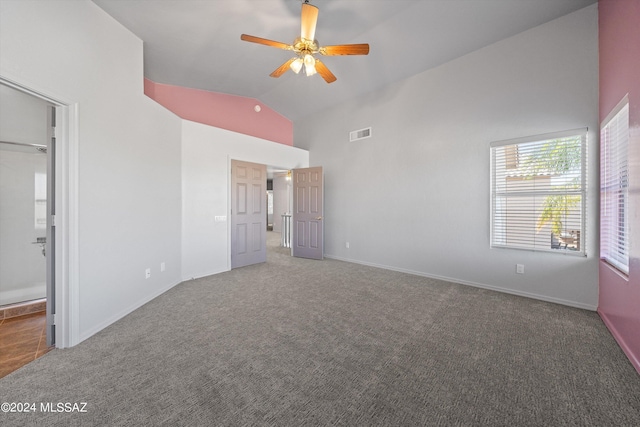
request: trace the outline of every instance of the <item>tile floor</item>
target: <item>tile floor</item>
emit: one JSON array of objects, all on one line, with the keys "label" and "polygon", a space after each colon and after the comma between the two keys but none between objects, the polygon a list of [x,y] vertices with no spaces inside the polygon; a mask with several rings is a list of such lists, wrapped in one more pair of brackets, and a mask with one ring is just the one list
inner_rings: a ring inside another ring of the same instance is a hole
[{"label": "tile floor", "polygon": [[46,342],[46,332],[45,311],[6,319],[0,319],[0,378],[5,376],[50,351],[54,347],[47,347]]}]

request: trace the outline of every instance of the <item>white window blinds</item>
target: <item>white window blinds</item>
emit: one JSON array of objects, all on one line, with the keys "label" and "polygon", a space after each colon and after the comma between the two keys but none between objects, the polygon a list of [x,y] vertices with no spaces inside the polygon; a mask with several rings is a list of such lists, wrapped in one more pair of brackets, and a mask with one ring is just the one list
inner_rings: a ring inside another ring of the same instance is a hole
[{"label": "white window blinds", "polygon": [[586,129],[569,131],[491,143],[492,203],[491,246],[566,253],[585,254],[586,153]]},{"label": "white window blinds", "polygon": [[601,243],[601,258],[623,272],[628,274],[629,270],[628,215],[627,209],[628,203],[628,158],[627,154],[629,134],[629,105],[626,96],[604,122],[601,128]]}]

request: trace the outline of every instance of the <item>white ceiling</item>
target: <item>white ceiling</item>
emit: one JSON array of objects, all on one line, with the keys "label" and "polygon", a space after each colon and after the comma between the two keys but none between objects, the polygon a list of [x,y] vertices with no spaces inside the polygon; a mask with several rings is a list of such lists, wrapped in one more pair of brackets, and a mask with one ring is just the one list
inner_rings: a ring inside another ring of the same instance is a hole
[{"label": "white ceiling", "polygon": [[239,36],[243,33],[291,44],[299,34],[301,0],[92,0],[100,7],[144,41],[144,60],[145,76],[156,82],[255,98],[290,119],[295,120],[423,71],[596,2],[592,0],[312,0],[319,9],[316,37],[321,45],[370,43],[369,56],[347,56],[323,57],[323,61],[339,80],[329,85],[318,75],[309,77],[288,72],[276,80],[268,75],[292,56],[292,52],[242,41]]}]

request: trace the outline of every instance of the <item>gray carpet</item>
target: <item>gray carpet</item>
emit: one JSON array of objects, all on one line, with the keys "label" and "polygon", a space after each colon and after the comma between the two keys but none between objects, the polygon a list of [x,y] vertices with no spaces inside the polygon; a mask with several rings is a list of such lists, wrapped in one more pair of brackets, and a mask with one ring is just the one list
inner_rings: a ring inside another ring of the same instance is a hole
[{"label": "gray carpet", "polygon": [[0,414],[1,425],[91,426],[96,425],[262,425],[285,426],[316,425],[355,425],[626,426],[640,426],[640,378],[595,313],[465,286],[333,260],[316,261],[290,258],[271,233],[267,263],[183,283],[72,349],[56,350],[0,380],[0,402],[36,402],[38,411],[42,402],[87,402],[86,413],[58,413]]}]

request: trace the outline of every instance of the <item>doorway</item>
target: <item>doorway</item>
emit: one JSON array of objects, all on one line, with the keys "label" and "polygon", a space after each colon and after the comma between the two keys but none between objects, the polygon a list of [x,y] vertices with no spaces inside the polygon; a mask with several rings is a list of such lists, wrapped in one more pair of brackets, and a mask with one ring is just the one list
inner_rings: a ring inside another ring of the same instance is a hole
[{"label": "doorway", "polygon": [[231,269],[267,261],[267,240],[276,234],[280,236],[283,230],[282,217],[290,214],[292,201],[291,172],[285,168],[281,167],[240,161],[231,159],[230,216],[230,239]]},{"label": "doorway", "polygon": [[[55,344],[55,332],[53,323],[55,278],[54,239],[52,216],[55,212],[54,193],[55,140],[54,133],[56,108],[53,103],[0,83],[0,321],[5,331],[4,335],[12,340],[29,341],[34,344],[34,348],[21,347],[27,352],[40,356]],[[16,323],[23,321],[31,325],[42,324],[41,328],[15,328]],[[6,332],[10,327],[24,332],[19,335]],[[32,339],[24,336],[27,330],[38,335]],[[9,356],[3,351],[3,357]]]},{"label": "doorway", "polygon": [[282,168],[267,166],[268,182],[271,182],[272,194],[272,231],[280,236],[280,242],[282,247],[290,248],[290,221],[292,206],[292,196],[291,171]]},{"label": "doorway", "polygon": [[276,233],[280,239],[280,246],[288,251],[290,256],[323,260],[323,237],[324,233],[323,202],[323,167],[303,168],[289,170],[272,166],[231,160],[231,207],[230,211],[231,225],[230,239],[231,269],[267,261],[267,239],[273,244],[273,237]]}]

